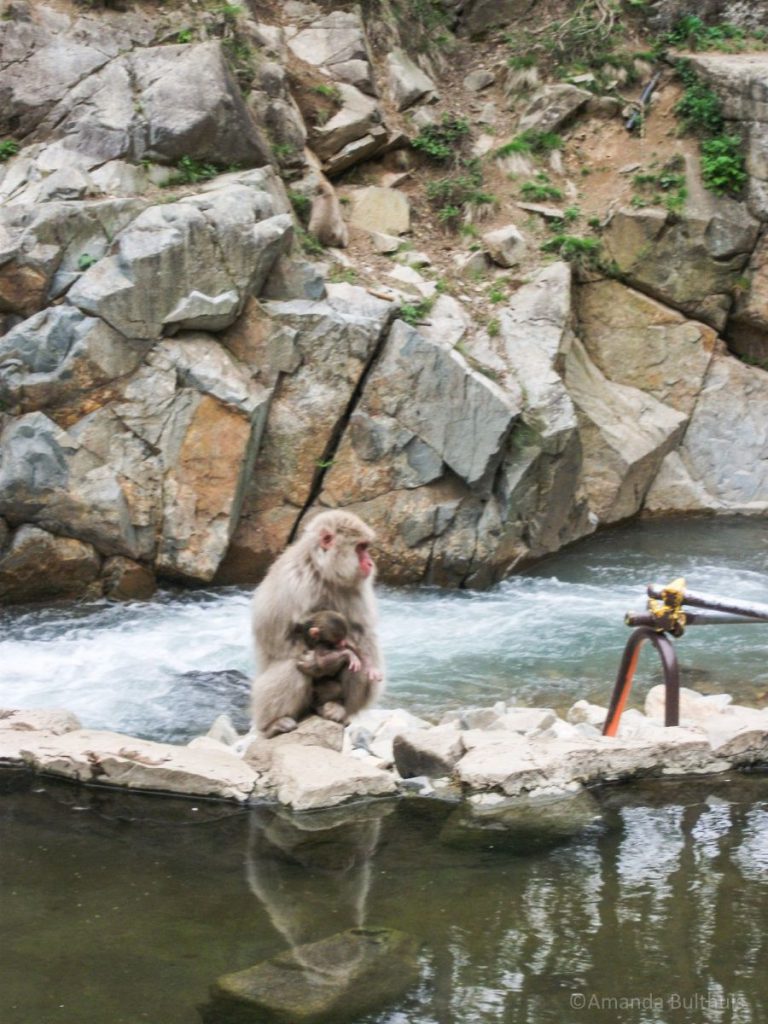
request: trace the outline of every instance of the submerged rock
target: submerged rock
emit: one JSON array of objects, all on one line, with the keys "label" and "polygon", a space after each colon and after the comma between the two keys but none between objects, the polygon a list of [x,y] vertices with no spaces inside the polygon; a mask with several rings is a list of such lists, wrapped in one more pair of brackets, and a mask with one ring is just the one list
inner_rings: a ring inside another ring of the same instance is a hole
[{"label": "submerged rock", "polygon": [[559,798],[508,801],[486,807],[469,804],[459,808],[451,814],[442,829],[440,839],[443,844],[458,849],[498,850],[523,855],[534,854],[569,841],[595,827],[601,820],[600,805],[587,791]]},{"label": "submerged rock", "polygon": [[206,1024],[300,1024],[347,1021],[388,1005],[405,992],[417,979],[419,942],[411,936],[391,929],[367,927],[351,929],[310,944],[302,945],[246,970],[221,977],[212,988],[210,1004],[200,1009]]}]

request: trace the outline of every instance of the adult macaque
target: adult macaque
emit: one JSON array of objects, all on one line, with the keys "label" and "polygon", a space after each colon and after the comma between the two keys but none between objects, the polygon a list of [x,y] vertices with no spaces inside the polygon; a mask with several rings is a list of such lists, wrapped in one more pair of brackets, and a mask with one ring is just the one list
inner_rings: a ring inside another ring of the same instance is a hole
[{"label": "adult macaque", "polygon": [[297,663],[306,650],[300,627],[317,610],[331,609],[344,616],[349,624],[350,639],[360,663],[355,671],[349,664],[340,671],[341,702],[347,717],[376,700],[383,680],[382,661],[377,638],[377,615],[373,586],[375,567],[368,548],[374,539],[373,531],[354,514],[340,510],[322,512],[308,523],[300,538],[277,559],[254,595],[252,610],[253,629],[259,673],[253,684],[252,713],[254,725],[268,737],[293,730],[302,716],[311,710],[313,699],[313,679],[302,672]]}]

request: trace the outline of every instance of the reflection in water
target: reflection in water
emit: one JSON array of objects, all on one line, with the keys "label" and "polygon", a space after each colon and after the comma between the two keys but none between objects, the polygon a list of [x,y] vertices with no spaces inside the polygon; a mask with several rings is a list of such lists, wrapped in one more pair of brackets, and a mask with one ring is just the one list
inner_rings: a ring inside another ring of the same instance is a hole
[{"label": "reflection in water", "polygon": [[[299,816],[264,808],[242,811],[185,801],[155,800],[26,781],[0,797],[3,933],[13,940],[0,959],[0,1019],[5,1024],[139,1024],[197,1024],[210,985],[221,976],[360,924],[404,930],[424,943],[420,982],[390,1007],[356,1018],[356,1024],[567,1024],[602,1021],[632,1024],[762,1024],[768,1017],[768,983],[765,976],[768,905],[768,777],[748,774],[730,779],[662,780],[605,790],[598,794],[604,821],[567,843],[532,856],[517,856],[508,846],[455,849],[440,841],[453,808],[433,802],[412,800]],[[305,962],[319,981],[332,982],[327,966]]]}]

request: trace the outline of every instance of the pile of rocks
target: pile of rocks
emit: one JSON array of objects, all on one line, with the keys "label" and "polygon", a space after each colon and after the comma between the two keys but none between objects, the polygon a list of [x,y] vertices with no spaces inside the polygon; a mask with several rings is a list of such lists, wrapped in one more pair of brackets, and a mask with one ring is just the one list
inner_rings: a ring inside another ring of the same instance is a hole
[{"label": "pile of rocks", "polygon": [[647,697],[645,711],[625,711],[616,739],[600,735],[607,709],[579,700],[563,719],[550,709],[518,707],[501,702],[489,707],[447,712],[437,725],[402,710],[370,710],[361,713],[347,729],[317,717],[306,718],[295,732],[268,740],[252,734],[239,737],[223,715],[207,734],[184,746],[152,742],[105,731],[83,729],[72,714],[62,711],[0,711],[0,761],[79,781],[161,792],[240,801],[273,800],[299,811],[333,806],[352,800],[412,792],[455,800],[466,797],[472,806],[490,806],[523,796],[545,797],[579,792],[585,786],[642,776],[713,773],[768,762],[768,712],[732,704],[729,695],[704,696],[686,689],[681,692],[681,726],[664,728],[664,687],[655,687]]}]

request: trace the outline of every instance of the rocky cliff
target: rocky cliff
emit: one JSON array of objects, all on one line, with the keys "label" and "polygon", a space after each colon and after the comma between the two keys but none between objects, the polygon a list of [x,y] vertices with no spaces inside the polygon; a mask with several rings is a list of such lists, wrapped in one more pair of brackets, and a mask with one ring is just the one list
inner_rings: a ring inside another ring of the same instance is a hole
[{"label": "rocky cliff", "polygon": [[[761,5],[713,4],[691,21],[673,3],[393,0],[378,3],[112,4],[3,1],[0,10],[0,597],[8,602],[80,595],[145,596],[158,578],[194,583],[255,582],[313,506],[351,506],[379,531],[381,575],[391,581],[481,586],[598,528],[642,512],[764,513],[768,507],[768,292],[766,125],[768,121],[768,54],[759,28]],[[708,136],[697,134],[702,103],[711,107]]]}]

